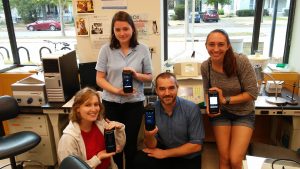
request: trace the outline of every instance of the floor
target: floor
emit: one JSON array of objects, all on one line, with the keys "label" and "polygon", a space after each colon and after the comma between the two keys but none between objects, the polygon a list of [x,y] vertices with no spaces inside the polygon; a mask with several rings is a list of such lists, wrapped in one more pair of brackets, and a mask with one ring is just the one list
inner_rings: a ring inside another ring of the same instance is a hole
[{"label": "floor", "polygon": [[[273,146],[260,143],[253,143],[252,146],[252,151],[253,155],[254,155],[262,157],[267,157],[276,159],[281,158],[287,158],[292,159],[298,161],[300,161],[300,155],[298,155],[294,152],[293,152],[288,149],[276,146]],[[202,169],[218,169],[218,155],[215,143],[211,142],[205,142],[202,155]],[[3,159],[5,160],[0,160],[0,168],[7,164],[9,164],[9,159]],[[23,169],[42,169],[42,167],[38,166],[28,166]],[[4,169],[12,169],[10,168],[12,167],[8,166],[3,168]]]},{"label": "floor", "polygon": [[[33,162],[26,162],[26,164],[25,162],[23,166],[24,168],[25,169],[46,169],[46,167],[44,167]],[[0,160],[0,168],[2,169],[3,166],[3,169],[11,169],[10,163],[9,159],[3,159],[5,160]],[[9,165],[8,166],[4,167],[5,165]]]},{"label": "floor", "polygon": [[219,161],[218,158],[218,154],[217,149],[215,143],[204,143],[204,146],[202,154],[202,161],[201,159],[202,165],[202,169],[218,169],[218,165]]},{"label": "floor", "polygon": [[[215,146],[215,143],[205,143],[205,146],[203,150],[202,163],[202,169],[218,169],[218,165],[217,167],[218,161],[218,157],[217,150]],[[9,159],[3,159],[5,160],[0,160],[0,168],[5,165],[8,164],[9,164]],[[42,169],[42,167],[38,166],[28,166],[24,168],[27,169]],[[2,169],[11,169],[11,167],[9,166],[5,167]]]}]

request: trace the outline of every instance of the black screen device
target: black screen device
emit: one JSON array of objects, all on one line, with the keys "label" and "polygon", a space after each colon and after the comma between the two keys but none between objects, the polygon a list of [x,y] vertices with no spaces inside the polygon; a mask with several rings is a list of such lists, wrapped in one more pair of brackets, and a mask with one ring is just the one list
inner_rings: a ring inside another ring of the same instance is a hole
[{"label": "black screen device", "polygon": [[212,114],[216,114],[219,113],[219,99],[218,92],[215,90],[209,90],[208,93],[208,99],[209,105],[208,103],[209,108],[209,112]]},{"label": "black screen device", "polygon": [[114,129],[108,130],[105,129],[104,132],[105,143],[106,151],[107,153],[116,152],[116,146],[114,133]]},{"label": "black screen device", "polygon": [[123,89],[124,93],[132,93],[133,91],[133,83],[132,72],[130,71],[123,71],[122,73],[123,85]]},{"label": "black screen device", "polygon": [[148,106],[150,107],[146,107],[145,110],[145,128],[147,131],[151,131],[151,130],[155,129],[156,122],[155,121],[155,111],[154,107]]},{"label": "black screen device", "polygon": [[96,89],[94,90],[102,91],[102,88],[99,87],[96,82],[96,71],[95,66],[96,68],[96,62],[88,62],[86,63],[79,63],[79,69],[80,83],[81,89],[85,87],[90,87]]}]

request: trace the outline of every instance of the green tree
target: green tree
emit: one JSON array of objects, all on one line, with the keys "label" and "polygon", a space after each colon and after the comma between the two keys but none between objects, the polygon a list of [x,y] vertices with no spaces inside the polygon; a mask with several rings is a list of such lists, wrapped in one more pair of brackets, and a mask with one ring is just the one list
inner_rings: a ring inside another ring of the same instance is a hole
[{"label": "green tree", "polygon": [[72,0],[55,0],[57,5],[58,5],[59,11],[59,15],[61,26],[61,35],[64,36],[65,36],[65,31],[64,12],[68,5],[72,4]]},{"label": "green tree", "polygon": [[47,16],[46,10],[46,6],[57,6],[58,8],[60,21],[61,23],[61,32],[62,36],[65,36],[65,29],[63,17],[64,15],[64,9],[65,9],[67,5],[72,3],[72,0],[10,0],[11,7],[17,9],[18,13],[22,19],[24,23],[29,23],[38,20],[41,15],[45,20]]},{"label": "green tree", "polygon": [[[52,0],[10,0],[11,9],[12,8],[16,8],[18,12],[24,23],[28,23],[31,22],[36,21],[41,14],[45,14],[45,10],[46,5],[52,5],[56,3]],[[43,15],[44,17],[46,16],[44,15]]]},{"label": "green tree", "polygon": [[177,18],[175,19],[179,20],[183,20],[184,18],[184,13],[185,7],[184,9],[184,4],[179,4],[178,6],[177,4],[174,10],[175,13]]},{"label": "green tree", "polygon": [[206,2],[205,3],[209,5],[214,5],[214,7],[217,11],[218,9],[218,4],[221,4],[222,6],[227,4],[231,4],[231,1],[233,0],[206,0]]}]

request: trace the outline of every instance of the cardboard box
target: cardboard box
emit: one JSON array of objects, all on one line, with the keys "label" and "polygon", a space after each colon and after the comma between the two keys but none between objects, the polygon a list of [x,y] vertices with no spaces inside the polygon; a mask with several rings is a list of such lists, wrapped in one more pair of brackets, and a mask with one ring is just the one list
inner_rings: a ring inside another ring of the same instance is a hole
[{"label": "cardboard box", "polygon": [[199,76],[201,73],[200,68],[201,64],[196,62],[184,62],[182,63],[178,63],[174,64],[174,73],[175,75],[186,76]]}]

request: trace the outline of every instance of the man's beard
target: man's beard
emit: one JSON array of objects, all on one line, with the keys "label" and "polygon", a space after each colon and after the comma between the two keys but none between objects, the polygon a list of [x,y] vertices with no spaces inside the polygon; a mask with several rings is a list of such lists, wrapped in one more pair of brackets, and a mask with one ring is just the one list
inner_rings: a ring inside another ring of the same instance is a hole
[{"label": "man's beard", "polygon": [[[175,103],[176,97],[175,97],[168,95],[169,96],[164,96],[162,100],[161,100],[163,104],[167,105],[171,105]],[[165,101],[166,97],[168,99],[169,100]]]}]

